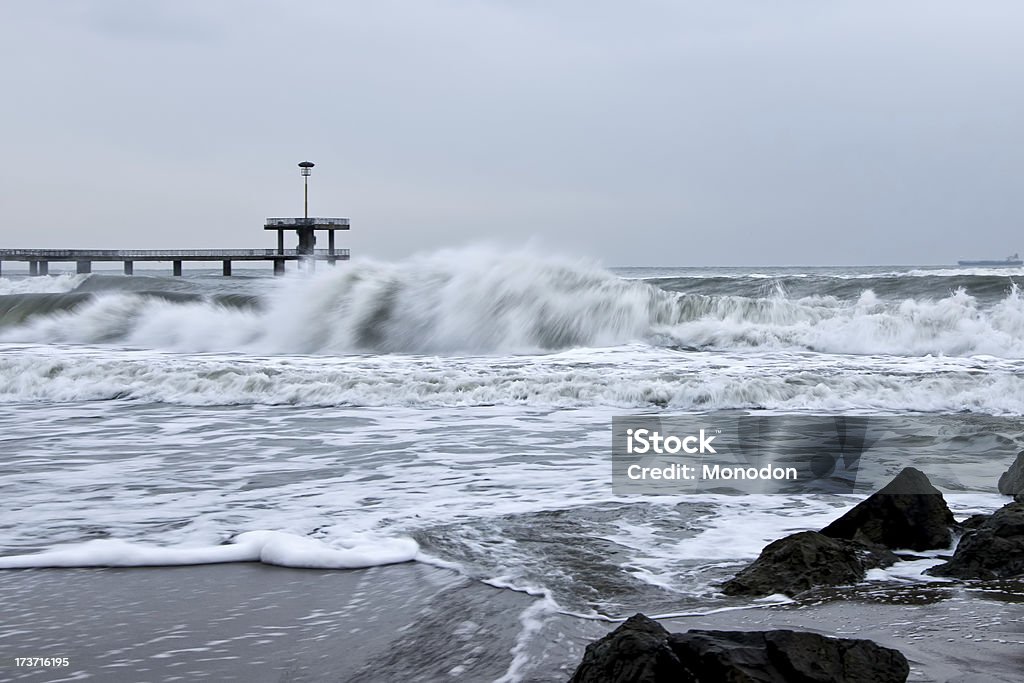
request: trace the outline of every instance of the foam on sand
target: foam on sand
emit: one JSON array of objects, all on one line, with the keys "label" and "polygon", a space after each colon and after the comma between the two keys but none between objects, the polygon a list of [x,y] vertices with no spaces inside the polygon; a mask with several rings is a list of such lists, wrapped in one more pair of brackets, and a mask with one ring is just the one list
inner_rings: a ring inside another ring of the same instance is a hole
[{"label": "foam on sand", "polygon": [[39,553],[0,557],[0,569],[71,567],[141,567],[174,566],[244,562],[257,562],[284,567],[318,569],[355,569],[413,561],[419,549],[415,541],[405,538],[388,538],[374,539],[364,536],[328,543],[315,539],[277,531],[260,530],[241,533],[225,545],[202,547],[163,547],[114,539],[98,539]]}]

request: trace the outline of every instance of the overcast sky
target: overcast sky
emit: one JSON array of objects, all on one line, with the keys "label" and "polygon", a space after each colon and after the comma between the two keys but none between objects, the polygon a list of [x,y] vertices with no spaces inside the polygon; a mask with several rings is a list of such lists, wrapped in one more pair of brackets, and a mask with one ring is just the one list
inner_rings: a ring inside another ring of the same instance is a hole
[{"label": "overcast sky", "polygon": [[296,162],[312,159],[311,214],[351,217],[354,230],[338,242],[358,254],[393,260],[415,252],[492,241],[513,244],[532,239],[543,248],[599,259],[608,265],[685,265],[946,263],[968,257],[1001,257],[1024,248],[1024,7],[1020,0],[704,0],[460,0],[288,1],[2,0],[0,9],[0,247],[159,248],[274,246],[274,236],[261,230],[266,215],[302,215],[302,187]]}]

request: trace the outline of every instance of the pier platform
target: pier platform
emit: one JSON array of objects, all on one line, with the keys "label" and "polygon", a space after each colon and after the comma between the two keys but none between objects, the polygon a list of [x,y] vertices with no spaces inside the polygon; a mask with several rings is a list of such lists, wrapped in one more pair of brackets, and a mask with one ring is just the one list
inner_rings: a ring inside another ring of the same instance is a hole
[{"label": "pier platform", "polygon": [[181,276],[183,262],[222,262],[223,275],[231,275],[231,264],[235,261],[273,261],[275,274],[283,274],[285,261],[325,261],[330,264],[350,259],[349,249],[327,249],[241,249],[122,250],[52,249],[0,249],[0,272],[2,272],[2,262],[28,262],[30,275],[47,275],[50,262],[75,262],[77,273],[91,273],[93,262],[122,262],[126,276],[133,274],[134,262],[171,262],[173,275]]}]

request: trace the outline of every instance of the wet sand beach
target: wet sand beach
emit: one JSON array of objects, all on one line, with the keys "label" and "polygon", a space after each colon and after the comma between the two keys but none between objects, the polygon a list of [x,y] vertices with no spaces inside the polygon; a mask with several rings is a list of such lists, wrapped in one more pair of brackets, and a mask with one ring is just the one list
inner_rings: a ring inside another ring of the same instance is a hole
[{"label": "wet sand beach", "polygon": [[[573,673],[587,643],[607,633],[617,624],[551,612],[541,599],[484,585],[448,570],[414,563],[355,571],[293,570],[250,564],[141,569],[67,569],[0,572],[0,599],[4,605],[0,638],[4,659],[0,669],[0,681],[54,681],[95,680],[116,682],[224,680],[264,682],[334,681],[494,681],[507,676],[524,681],[564,681]],[[691,629],[750,630],[790,628],[837,636],[867,638],[905,653],[911,664],[910,681],[1016,681],[1024,667],[1024,590],[1018,582],[967,587],[958,584],[845,589],[800,602],[660,620],[670,632]],[[71,666],[57,669],[13,667],[13,657],[69,657]]]},{"label": "wet sand beach", "polygon": [[[452,572],[414,563],[356,571],[289,570],[252,563],[172,568],[7,571],[0,574],[0,649],[3,653],[0,680],[52,682],[89,679],[112,682],[224,680],[246,682],[396,680],[388,671],[410,667],[416,680],[492,680],[504,675],[519,627],[516,615],[533,600],[527,596],[469,581]],[[15,668],[14,657],[69,657],[69,668]]]}]

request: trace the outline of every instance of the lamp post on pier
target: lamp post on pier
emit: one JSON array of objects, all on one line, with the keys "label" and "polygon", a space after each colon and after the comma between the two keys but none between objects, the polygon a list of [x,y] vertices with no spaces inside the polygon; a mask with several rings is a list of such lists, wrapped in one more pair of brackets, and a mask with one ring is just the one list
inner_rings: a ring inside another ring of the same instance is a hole
[{"label": "lamp post on pier", "polygon": [[[314,230],[308,225],[309,221],[308,202],[308,179],[315,164],[309,161],[303,161],[298,164],[302,176],[304,180],[304,225],[297,230],[299,241],[299,245],[298,249],[300,254],[313,255],[315,247],[315,237]],[[312,270],[313,262],[310,261],[309,265]]]},{"label": "lamp post on pier", "polygon": [[312,162],[304,161],[298,164],[300,172],[304,179],[304,218],[308,219],[309,216],[308,211],[308,179],[311,174],[311,170],[316,165]]}]

